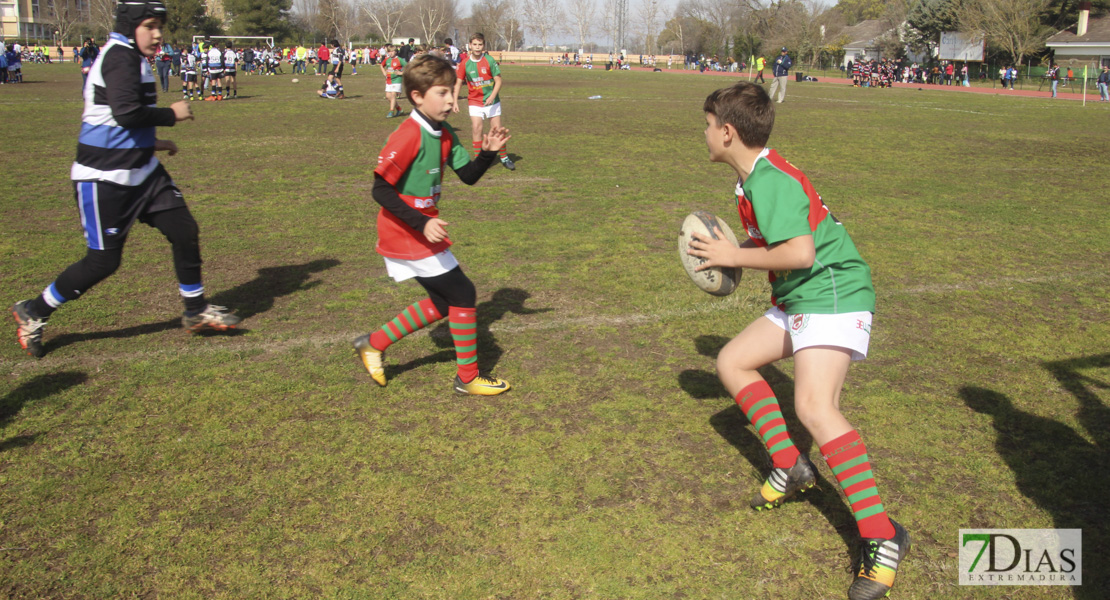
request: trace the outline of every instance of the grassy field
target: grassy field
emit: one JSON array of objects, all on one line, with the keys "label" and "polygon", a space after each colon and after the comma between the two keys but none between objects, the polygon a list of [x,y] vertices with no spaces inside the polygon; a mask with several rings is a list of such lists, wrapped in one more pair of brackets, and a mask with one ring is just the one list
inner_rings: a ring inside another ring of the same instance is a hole
[{"label": "grassy field", "polygon": [[[674,244],[681,217],[700,208],[730,220],[735,174],[707,161],[700,103],[729,77],[507,66],[503,99],[517,171],[495,167],[472,189],[448,176],[441,205],[460,261],[479,289],[480,365],[514,384],[510,394],[487,399],[453,395],[454,353],[444,324],[414,335],[389,349],[387,389],[372,384],[349,344],[422,296],[416,283],[394,284],[376,253],[371,175],[378,151],[398,121],[387,119],[379,75],[348,76],[346,102],[315,99],[318,77],[242,78],[240,101],[194,104],[197,120],[162,132],[182,153],[163,159],[200,223],[206,286],[214,302],[237,308],[246,328],[234,335],[191,337],[183,333],[169,247],[156,231],[137,225],[118,273],[53,316],[46,332],[47,357],[30,359],[9,336],[0,353],[0,598],[553,598],[842,598],[851,580],[856,526],[832,476],[793,415],[791,362],[766,369],[800,446],[822,465],[819,488],[771,513],[751,512],[746,503],[767,473],[759,438],[714,377],[718,349],[768,306],[769,288],[762,273],[749,272],[734,295],[720,300],[697,291],[680,269]],[[893,598],[1105,598],[1110,592],[1110,519],[1105,511],[1110,441],[1110,220],[1106,213],[1107,107],[1028,98],[790,83],[771,144],[808,174],[872,267],[879,300],[869,359],[853,367],[842,399],[844,412],[866,439],[886,508],[912,533],[914,549],[899,575]],[[0,153],[8,176],[0,181],[0,286],[7,305],[38,292],[84,250],[68,175],[82,112],[75,66],[28,66],[26,85],[0,87]],[[956,585],[959,528],[1083,528],[1084,586],[976,588]]]}]

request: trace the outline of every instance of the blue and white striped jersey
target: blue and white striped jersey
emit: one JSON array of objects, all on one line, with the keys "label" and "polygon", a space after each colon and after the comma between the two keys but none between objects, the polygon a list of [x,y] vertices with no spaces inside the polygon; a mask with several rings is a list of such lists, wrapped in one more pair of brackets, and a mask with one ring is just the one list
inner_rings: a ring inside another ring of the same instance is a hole
[{"label": "blue and white striped jersey", "polygon": [[111,32],[109,39],[90,69],[84,90],[85,103],[78,143],[76,159],[71,168],[71,179],[75,181],[105,181],[124,186],[138,186],[160,165],[154,154],[155,126],[173,126],[177,120],[171,108],[158,108],[156,104],[156,84],[149,63],[125,36]]}]

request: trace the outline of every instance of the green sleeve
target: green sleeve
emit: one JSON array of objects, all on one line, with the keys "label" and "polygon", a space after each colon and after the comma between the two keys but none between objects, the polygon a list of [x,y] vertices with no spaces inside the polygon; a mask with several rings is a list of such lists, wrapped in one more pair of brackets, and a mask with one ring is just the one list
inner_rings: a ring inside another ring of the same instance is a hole
[{"label": "green sleeve", "polygon": [[746,191],[750,196],[760,232],[768,245],[811,234],[808,219],[810,203],[801,185],[798,181],[776,169],[771,168],[760,173],[760,177],[750,179]]},{"label": "green sleeve", "polygon": [[491,57],[487,53],[487,59],[490,65],[490,76],[492,77],[501,75],[501,72],[498,63]]},{"label": "green sleeve", "polygon": [[460,142],[454,129],[445,124],[444,129],[451,135],[452,144],[448,160],[449,165],[453,171],[466,166],[470,161],[470,156],[469,152]]}]

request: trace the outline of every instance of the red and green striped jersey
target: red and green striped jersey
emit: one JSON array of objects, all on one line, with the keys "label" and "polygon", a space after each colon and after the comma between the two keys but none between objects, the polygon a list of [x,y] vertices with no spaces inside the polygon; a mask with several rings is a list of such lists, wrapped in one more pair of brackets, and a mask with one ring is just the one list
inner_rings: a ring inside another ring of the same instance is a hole
[{"label": "red and green striped jersey", "polygon": [[[495,60],[485,54],[477,60],[468,54],[467,59],[459,64],[457,68],[457,76],[467,82],[468,90],[468,105],[473,106],[483,106],[491,97],[495,83],[493,78],[500,75],[500,70]],[[499,97],[494,97],[490,105],[499,102]]]},{"label": "red and green striped jersey", "polygon": [[[400,197],[405,203],[431,218],[439,216],[438,203],[441,191],[442,171],[445,165],[457,170],[470,162],[469,152],[461,145],[455,131],[445,122],[438,132],[415,110],[388,139],[378,158],[378,164],[374,172],[396,188]],[[449,238],[432,245],[421,232],[417,232],[383,207],[377,217],[378,240],[376,249],[379,254],[392,258],[414,260],[428,257],[441,252],[451,245]]]},{"label": "red and green striped jersey", "polygon": [[871,281],[870,268],[863,260],[844,227],[831,213],[805,175],[773,150],[765,149],[756,160],[749,177],[736,187],[738,209],[743,225],[756,245],[764,247],[805,235],[812,235],[816,252],[815,262],[811,268],[769,272],[768,277],[772,287],[772,302],[789,314],[807,313],[832,314],[875,310],[875,294]]},{"label": "red and green striped jersey", "polygon": [[402,79],[403,69],[407,63],[403,58],[397,57],[387,58],[382,61],[382,66],[386,72],[386,84],[402,84]]}]

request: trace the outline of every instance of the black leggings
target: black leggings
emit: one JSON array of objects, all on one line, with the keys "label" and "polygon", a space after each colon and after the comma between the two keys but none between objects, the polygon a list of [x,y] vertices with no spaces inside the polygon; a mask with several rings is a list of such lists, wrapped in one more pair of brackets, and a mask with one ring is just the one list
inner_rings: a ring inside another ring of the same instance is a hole
[{"label": "black leggings", "polygon": [[476,289],[473,283],[463,272],[460,265],[446,273],[433,277],[416,277],[417,282],[424,287],[436,308],[443,317],[448,316],[449,307],[476,308]]},{"label": "black leggings", "polygon": [[[199,248],[199,227],[186,206],[144,215],[140,220],[158,229],[172,245],[175,272],[179,283],[189,285],[201,283],[201,260]],[[114,273],[120,265],[123,251],[121,247],[107,250],[88,249],[84,258],[72,264],[59,275],[55,282],[56,291],[67,301],[76,299],[94,286]],[[43,306],[35,306],[36,312],[45,316],[53,310]]]}]

